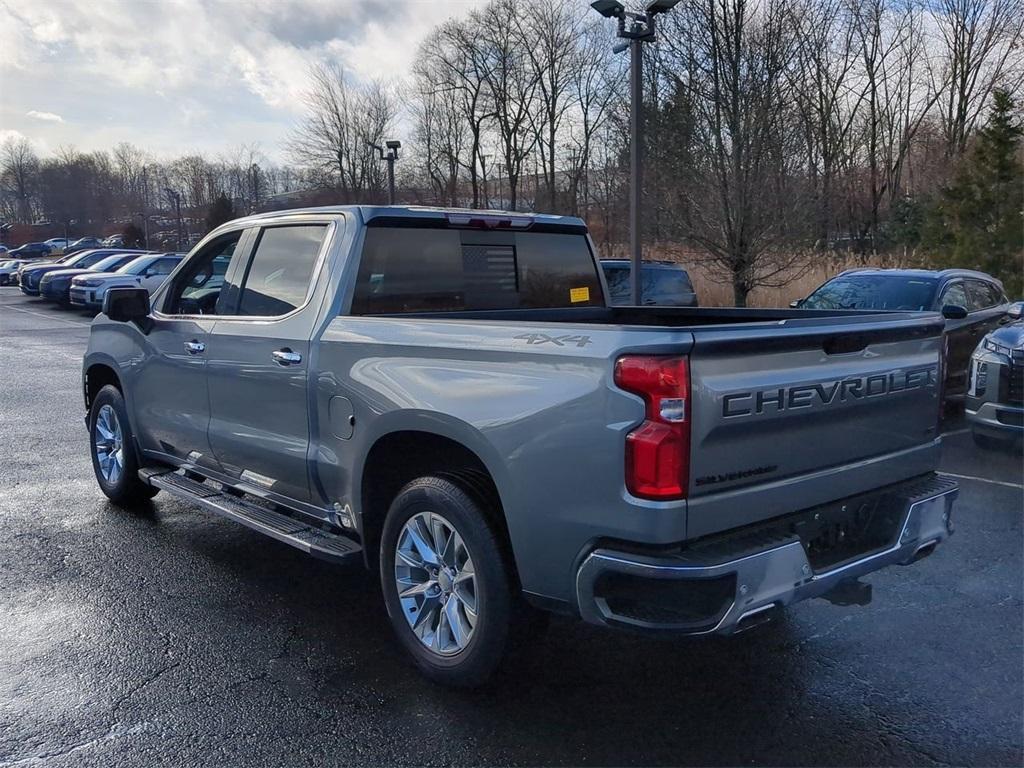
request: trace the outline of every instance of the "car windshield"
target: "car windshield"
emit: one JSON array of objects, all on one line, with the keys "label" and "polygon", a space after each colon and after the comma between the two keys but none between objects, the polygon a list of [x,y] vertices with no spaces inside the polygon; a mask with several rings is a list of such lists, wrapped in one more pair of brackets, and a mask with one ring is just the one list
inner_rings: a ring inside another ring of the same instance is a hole
[{"label": "car windshield", "polygon": [[115,269],[123,262],[124,256],[122,255],[115,255],[106,257],[95,263],[90,267],[93,271],[102,272],[109,271]]},{"label": "car windshield", "polygon": [[91,254],[87,250],[86,252],[76,253],[61,264],[66,267],[77,266],[85,266],[82,262]]},{"label": "car windshield", "polygon": [[122,274],[137,275],[141,273],[152,264],[160,257],[147,256],[134,259],[127,264],[116,270],[116,272]]},{"label": "car windshield", "polygon": [[929,278],[887,275],[852,275],[838,277],[822,285],[801,303],[801,308],[816,309],[862,309],[918,311],[930,309],[934,298],[937,281]]},{"label": "car windshield", "polygon": [[101,263],[113,259],[111,263],[115,263],[120,257],[120,255],[112,255],[108,252],[100,251],[91,252],[80,261],[76,263],[76,266],[82,268],[92,268]]}]

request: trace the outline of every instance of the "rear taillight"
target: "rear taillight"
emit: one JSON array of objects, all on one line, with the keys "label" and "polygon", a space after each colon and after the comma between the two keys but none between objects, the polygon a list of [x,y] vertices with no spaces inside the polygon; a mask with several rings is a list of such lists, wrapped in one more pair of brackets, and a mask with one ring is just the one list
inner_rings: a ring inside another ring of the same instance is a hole
[{"label": "rear taillight", "polygon": [[627,489],[635,496],[660,500],[686,498],[689,483],[690,417],[688,412],[689,390],[688,359],[683,357],[645,356],[624,356],[617,360],[615,368],[615,383],[624,390],[641,396],[645,403],[645,421],[626,436],[625,476]]}]

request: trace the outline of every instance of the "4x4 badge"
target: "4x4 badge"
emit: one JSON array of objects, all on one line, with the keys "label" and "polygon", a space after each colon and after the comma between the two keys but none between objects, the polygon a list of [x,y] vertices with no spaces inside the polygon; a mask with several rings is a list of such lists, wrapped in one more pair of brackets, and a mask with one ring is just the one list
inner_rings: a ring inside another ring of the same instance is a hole
[{"label": "4x4 badge", "polygon": [[578,347],[584,347],[591,343],[591,338],[586,335],[574,335],[570,334],[554,337],[541,333],[533,333],[531,334],[523,334],[515,336],[514,338],[524,340],[530,345],[537,344],[551,343],[557,346],[564,346],[568,344],[574,344]]}]

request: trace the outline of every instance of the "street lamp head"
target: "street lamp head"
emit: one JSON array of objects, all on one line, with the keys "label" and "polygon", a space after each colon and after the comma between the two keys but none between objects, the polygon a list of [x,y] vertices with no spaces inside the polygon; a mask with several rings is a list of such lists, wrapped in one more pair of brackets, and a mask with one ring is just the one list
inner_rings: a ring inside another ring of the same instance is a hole
[{"label": "street lamp head", "polygon": [[606,18],[624,18],[626,10],[624,5],[617,0],[594,0],[591,4],[592,8]]},{"label": "street lamp head", "polygon": [[401,142],[398,140],[390,140],[386,142],[386,148],[393,149],[398,150],[401,146]]},{"label": "street lamp head", "polygon": [[671,10],[677,5],[680,0],[653,0],[645,7],[648,14],[653,15],[667,12]]}]

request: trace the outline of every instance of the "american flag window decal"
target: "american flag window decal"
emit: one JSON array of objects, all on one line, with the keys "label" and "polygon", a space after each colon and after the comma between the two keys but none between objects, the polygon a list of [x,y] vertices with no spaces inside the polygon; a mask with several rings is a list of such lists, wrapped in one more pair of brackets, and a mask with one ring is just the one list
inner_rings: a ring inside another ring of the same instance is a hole
[{"label": "american flag window decal", "polygon": [[518,274],[515,247],[503,245],[467,245],[462,245],[463,271],[467,292],[477,295],[497,295],[514,296],[518,291]]}]

